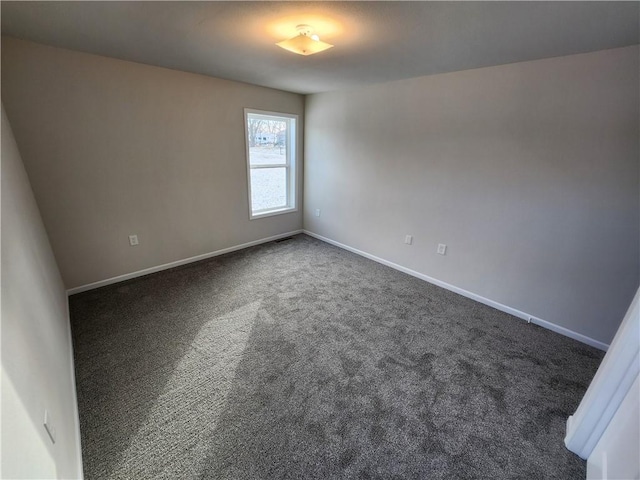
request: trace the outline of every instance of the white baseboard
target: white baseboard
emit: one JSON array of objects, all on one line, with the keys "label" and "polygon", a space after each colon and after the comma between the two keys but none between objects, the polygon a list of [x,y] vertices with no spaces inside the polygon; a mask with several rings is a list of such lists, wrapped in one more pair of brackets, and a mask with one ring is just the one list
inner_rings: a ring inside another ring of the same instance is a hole
[{"label": "white baseboard", "polygon": [[307,230],[303,230],[303,233],[325,242],[359,255],[397,270],[448,290],[524,320],[538,325],[604,351],[607,351],[609,345],[563,327],[548,321],[537,318],[527,313],[489,299],[429,276],[360,250],[322,236]]},{"label": "white baseboard", "polygon": [[301,229],[249,242],[219,250],[171,262],[161,265],[125,274],[73,288],[67,290],[68,296],[116,283],[168,269],[206,259],[243,249],[298,234],[303,232]]},{"label": "white baseboard", "polygon": [[82,449],[81,444],[82,440],[81,435],[79,415],[79,409],[77,397],[77,387],[74,360],[75,359],[71,326],[69,303],[67,298],[66,307],[66,313],[68,340],[70,348],[69,355],[70,376],[73,387],[73,404],[74,426],[75,434],[77,438],[76,447],[76,457],[77,463],[76,467],[78,480],[83,480],[84,476],[82,456]]}]

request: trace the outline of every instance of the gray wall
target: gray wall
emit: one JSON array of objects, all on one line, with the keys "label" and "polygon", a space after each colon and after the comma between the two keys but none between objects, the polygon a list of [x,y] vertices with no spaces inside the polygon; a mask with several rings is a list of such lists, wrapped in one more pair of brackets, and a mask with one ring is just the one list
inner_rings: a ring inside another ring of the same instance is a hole
[{"label": "gray wall", "polygon": [[[249,221],[243,113],[245,107],[303,115],[304,98],[300,95],[203,76],[60,49],[2,37],[2,97],[9,116],[67,289],[302,228],[302,211]],[[138,234],[140,246],[129,247],[128,234]]]},{"label": "gray wall", "polygon": [[[306,104],[304,226],[310,231],[605,343],[610,342],[639,283],[639,103],[638,46],[625,48],[405,80],[351,90],[307,96]],[[448,244],[447,256],[436,255],[437,243]],[[412,247],[403,243],[406,234],[415,235]],[[318,207],[322,216],[313,216]]]},{"label": "gray wall", "polygon": [[[1,435],[2,469],[0,476],[4,478],[79,478],[81,474],[80,442],[72,358],[72,348],[66,294],[9,122],[2,106],[2,132],[1,193],[2,236],[1,240],[2,286],[1,362],[2,366],[2,431]],[[55,445],[50,441],[43,425],[45,408],[49,411],[57,436]]]}]

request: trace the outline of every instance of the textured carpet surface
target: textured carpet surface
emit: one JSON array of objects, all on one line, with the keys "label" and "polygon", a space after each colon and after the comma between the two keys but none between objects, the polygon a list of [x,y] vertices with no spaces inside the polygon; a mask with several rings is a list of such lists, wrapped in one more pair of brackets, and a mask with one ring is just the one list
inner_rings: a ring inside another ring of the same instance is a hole
[{"label": "textured carpet surface", "polygon": [[602,352],[307,236],[301,234],[288,241],[267,244],[72,296],[71,307],[84,466],[87,479],[179,479],[462,478],[583,479],[586,464],[563,447],[566,418],[575,410],[603,356]]}]

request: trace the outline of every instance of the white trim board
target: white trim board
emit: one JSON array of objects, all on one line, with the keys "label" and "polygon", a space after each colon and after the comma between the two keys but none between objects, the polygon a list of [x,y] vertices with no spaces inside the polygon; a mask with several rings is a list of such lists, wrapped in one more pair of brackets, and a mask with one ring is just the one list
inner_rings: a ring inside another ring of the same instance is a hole
[{"label": "white trim board", "polygon": [[72,335],[69,302],[67,296],[66,307],[66,315],[68,336],[68,340],[70,348],[70,357],[69,361],[71,382],[73,387],[73,403],[74,425],[75,433],[77,436],[76,453],[78,462],[77,471],[79,475],[78,479],[83,480],[84,478],[82,450],[82,439],[80,427],[79,410],[77,395],[77,386],[74,360],[75,362],[74,345]]},{"label": "white trim board", "polygon": [[607,351],[609,345],[548,321],[540,319],[521,311],[494,301],[463,289],[410,269],[376,256],[306,230],[301,231],[310,236],[343,249],[359,255],[392,268],[430,283],[481,303],[524,320],[538,325],[555,332],[576,340],[604,351]]},{"label": "white trim board", "polygon": [[290,236],[302,233],[302,229],[293,231],[268,237],[203,254],[183,259],[125,274],[80,286],[69,289],[66,292],[68,296],[120,282],[187,264],[210,258],[243,249],[253,246],[269,242]]}]

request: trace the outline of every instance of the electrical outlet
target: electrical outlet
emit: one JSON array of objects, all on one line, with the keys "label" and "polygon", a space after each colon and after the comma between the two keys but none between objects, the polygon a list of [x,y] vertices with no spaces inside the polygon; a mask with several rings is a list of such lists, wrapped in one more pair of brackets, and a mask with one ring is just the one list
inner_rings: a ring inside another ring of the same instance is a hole
[{"label": "electrical outlet", "polygon": [[442,255],[446,255],[447,244],[438,244],[437,251],[438,254]]},{"label": "electrical outlet", "polygon": [[315,211],[315,215],[316,217],[320,217],[321,215],[321,211],[320,209],[316,209]]},{"label": "electrical outlet", "polygon": [[404,243],[408,245],[412,245],[413,239],[412,235],[406,235]]},{"label": "electrical outlet", "polygon": [[139,245],[138,235],[129,235],[129,242],[131,246],[135,246]]},{"label": "electrical outlet", "polygon": [[56,439],[56,431],[50,416],[49,412],[45,408],[44,417],[44,426],[53,444],[54,443],[55,445]]}]

